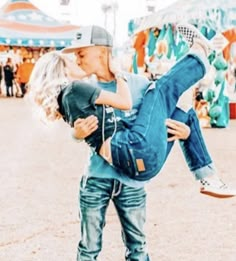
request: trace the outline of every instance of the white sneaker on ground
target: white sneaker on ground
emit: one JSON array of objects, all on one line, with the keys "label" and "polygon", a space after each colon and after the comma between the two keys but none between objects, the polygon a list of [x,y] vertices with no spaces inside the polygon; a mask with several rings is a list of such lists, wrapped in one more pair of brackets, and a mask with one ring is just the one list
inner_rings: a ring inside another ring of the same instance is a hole
[{"label": "white sneaker on ground", "polygon": [[194,26],[190,24],[186,23],[187,24],[182,23],[184,24],[178,24],[176,28],[177,28],[177,30],[183,37],[188,44],[190,48],[191,48],[194,42],[201,44],[204,47],[207,54],[207,57],[214,49],[211,44],[209,40]]},{"label": "white sneaker on ground", "polygon": [[219,177],[214,175],[215,176],[208,177],[200,180],[201,185],[200,192],[200,193],[215,197],[220,198],[225,198],[232,197],[236,196],[236,190],[234,189],[229,188]]}]

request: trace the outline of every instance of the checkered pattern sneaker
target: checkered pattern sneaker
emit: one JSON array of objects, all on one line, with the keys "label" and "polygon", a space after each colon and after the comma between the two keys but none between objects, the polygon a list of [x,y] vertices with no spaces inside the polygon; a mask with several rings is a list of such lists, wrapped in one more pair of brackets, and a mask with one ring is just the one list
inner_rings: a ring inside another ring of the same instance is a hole
[{"label": "checkered pattern sneaker", "polygon": [[224,198],[236,196],[236,190],[232,189],[231,189],[217,176],[213,176],[209,178],[205,178],[200,180],[201,186],[200,193],[219,198]]},{"label": "checkered pattern sneaker", "polygon": [[201,44],[205,49],[208,56],[213,50],[213,48],[210,43],[208,39],[204,37],[204,35],[194,26],[190,24],[178,24],[176,28],[177,28],[177,30],[183,37],[188,44],[190,48],[191,48],[194,42],[199,42],[197,43]]}]

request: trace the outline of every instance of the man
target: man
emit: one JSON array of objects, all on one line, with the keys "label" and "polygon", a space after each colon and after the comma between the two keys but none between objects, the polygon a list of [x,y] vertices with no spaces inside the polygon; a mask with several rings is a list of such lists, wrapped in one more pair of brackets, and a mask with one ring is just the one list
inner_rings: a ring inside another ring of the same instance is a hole
[{"label": "man", "polygon": [[[93,151],[92,153],[89,165],[81,180],[80,195],[81,239],[78,246],[78,253],[77,260],[96,260],[102,245],[102,233],[105,222],[105,215],[110,199],[112,199],[118,214],[122,228],[122,236],[126,249],[126,260],[132,260],[145,261],[150,260],[146,250],[146,240],[144,232],[146,209],[146,193],[144,188],[145,182],[138,182],[130,179],[124,174],[113,168]],[[202,137],[196,114],[192,109],[187,113],[177,108],[172,118],[177,120],[168,119],[166,123],[170,134],[168,153],[172,146],[174,140],[180,140],[183,151],[189,166],[196,179],[201,180],[203,188],[202,192],[217,196],[227,196],[227,188],[216,176],[213,168],[211,159],[208,153]],[[89,26],[85,27],[81,27],[72,46],[64,49],[62,53],[69,53],[74,52],[77,58],[78,65],[85,71],[88,77],[96,74],[97,80],[96,84],[102,88],[112,91],[116,91],[116,82],[115,75],[111,72],[109,62],[109,56],[112,50],[112,36],[104,29],[97,26]],[[133,100],[133,107],[130,112],[115,110],[116,117],[122,117],[129,125],[135,119],[144,94],[150,84],[149,80],[142,76],[127,73],[123,73],[117,77],[122,77],[128,82]],[[90,116],[85,119],[78,119],[75,123],[75,137],[81,139],[85,138],[97,128],[97,120],[95,116]],[[200,160],[198,154],[204,155]]]},{"label": "man", "polygon": [[19,84],[21,89],[22,96],[23,98],[26,93],[26,84],[28,83],[30,75],[33,69],[34,64],[30,62],[30,60],[25,57],[24,57],[21,64],[19,66],[17,72],[17,80]]}]

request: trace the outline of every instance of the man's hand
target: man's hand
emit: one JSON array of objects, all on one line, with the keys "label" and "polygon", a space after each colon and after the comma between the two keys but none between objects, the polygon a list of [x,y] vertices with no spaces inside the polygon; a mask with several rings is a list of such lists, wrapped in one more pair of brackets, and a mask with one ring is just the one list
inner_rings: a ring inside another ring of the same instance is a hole
[{"label": "man's hand", "polygon": [[170,119],[168,119],[166,120],[167,132],[172,135],[168,139],[169,142],[177,140],[184,140],[188,138],[190,134],[191,130],[190,130],[189,126],[179,121],[174,120]]},{"label": "man's hand", "polygon": [[92,115],[84,119],[77,119],[74,123],[74,131],[73,136],[77,139],[83,139],[85,138],[95,131],[98,127],[98,120],[96,116]]}]

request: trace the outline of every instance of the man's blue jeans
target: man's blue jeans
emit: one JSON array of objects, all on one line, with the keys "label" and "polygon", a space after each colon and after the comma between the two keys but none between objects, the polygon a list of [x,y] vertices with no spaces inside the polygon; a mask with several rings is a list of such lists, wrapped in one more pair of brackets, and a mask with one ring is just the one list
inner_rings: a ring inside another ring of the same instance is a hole
[{"label": "man's blue jeans", "polygon": [[148,255],[146,252],[146,241],[144,231],[144,226],[146,218],[146,193],[143,187],[141,188],[134,188],[124,185],[113,179],[103,179],[91,177],[83,177],[80,186],[80,198],[79,196],[80,205],[81,239],[78,246],[78,250],[77,261],[92,261],[97,260],[97,257],[102,248],[102,234],[105,223],[105,216],[110,200],[112,200],[117,211],[122,227],[122,238],[126,248],[126,256],[125,260],[130,261],[149,261]]}]

